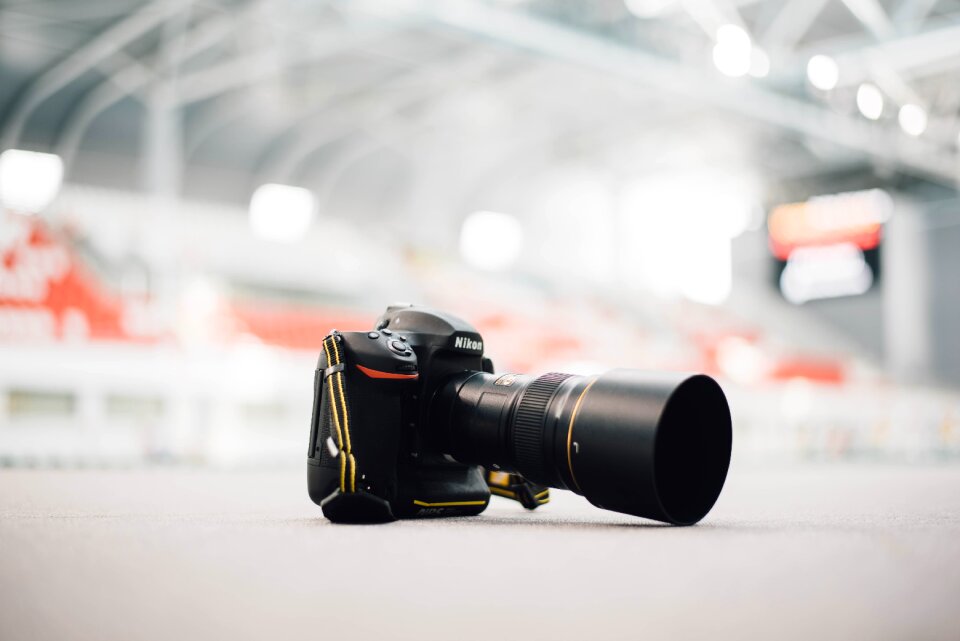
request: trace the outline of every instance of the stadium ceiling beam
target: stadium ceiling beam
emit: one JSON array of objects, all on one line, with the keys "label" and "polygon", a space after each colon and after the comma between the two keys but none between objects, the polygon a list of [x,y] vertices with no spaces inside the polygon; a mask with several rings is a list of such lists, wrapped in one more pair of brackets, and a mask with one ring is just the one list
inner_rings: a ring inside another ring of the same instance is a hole
[{"label": "stadium ceiling beam", "polygon": [[310,41],[287,55],[278,56],[276,48],[272,45],[267,48],[243,54],[218,65],[182,75],[177,82],[177,101],[180,106],[204,100],[240,87],[246,86],[277,75],[285,70],[322,59],[372,43],[395,31],[395,29],[373,28],[362,32],[346,31],[338,27],[332,27],[325,32],[312,35]]},{"label": "stadium ceiling beam", "polygon": [[[103,81],[89,91],[67,115],[56,136],[54,150],[63,158],[67,173],[72,169],[74,160],[87,129],[99,115],[127,96],[136,95],[158,79],[153,69],[134,59],[126,58],[121,64],[119,52],[97,66],[105,75]],[[195,26],[178,45],[176,65],[181,63],[218,42],[236,26],[237,22],[257,8],[258,2],[252,2],[239,14],[222,14],[209,19]]]},{"label": "stadium ceiling beam", "polygon": [[75,80],[87,71],[118,53],[127,45],[153,29],[171,16],[182,10],[192,0],[160,0],[145,6],[138,11],[118,21],[38,76],[21,94],[13,105],[4,125],[1,148],[6,149],[16,146],[27,123],[34,110],[48,98]]},{"label": "stadium ceiling beam", "polygon": [[894,15],[894,22],[901,33],[906,32],[910,33],[918,30],[939,0],[902,0]]},{"label": "stadium ceiling beam", "polygon": [[[54,149],[63,158],[67,173],[71,170],[75,158],[86,131],[101,113],[128,96],[138,95],[158,79],[153,70],[137,60],[127,59],[124,64],[118,64],[115,56],[97,66],[106,74],[104,80],[86,94],[68,114],[57,134]],[[251,0],[241,11],[219,14],[195,24],[177,41],[174,54],[167,62],[177,66],[220,42],[236,29],[238,25],[261,9],[266,0]]]},{"label": "stadium ceiling beam", "polygon": [[748,80],[732,80],[555,23],[519,12],[500,9],[471,0],[449,1],[423,2],[418,11],[437,22],[466,32],[497,40],[505,44],[629,79],[642,85],[644,89],[662,91],[670,95],[691,99],[752,118],[760,122],[857,151],[872,159],[898,167],[905,172],[954,186],[959,182],[956,156],[923,139],[909,137],[895,129],[823,108],[801,99],[765,89]]},{"label": "stadium ceiling beam", "polygon": [[[175,90],[169,93],[176,102],[169,107],[177,107],[250,84],[297,64],[306,63],[365,44],[369,39],[336,38],[298,52],[293,56],[270,65],[256,64],[257,73],[250,73],[250,64],[253,59],[273,59],[262,51],[236,58],[224,63],[174,78]],[[57,136],[56,151],[62,156],[69,172],[86,131],[96,118],[107,109],[129,95],[138,94],[156,82],[164,82],[152,74],[141,73],[142,66],[134,62],[119,68],[88,94],[72,112]],[[221,14],[202,23],[185,34],[180,47],[170,64],[177,66],[219,42],[239,24],[264,6],[264,1],[251,2],[240,14]],[[241,71],[246,67],[247,73]]]},{"label": "stadium ceiling beam", "polygon": [[128,95],[134,94],[154,80],[153,73],[144,73],[140,65],[127,65],[109,75],[109,82],[105,82],[92,89],[71,111],[57,134],[53,151],[62,157],[67,173],[71,170],[80,145],[88,128],[99,115]]},{"label": "stadium ceiling beam", "polygon": [[[885,54],[880,52],[866,58],[869,75],[885,92],[901,104],[909,103],[924,104],[924,100],[917,93],[892,65]],[[844,4],[863,25],[879,42],[883,42],[896,35],[896,30],[893,23],[878,0],[841,0]]]},{"label": "stadium ceiling beam", "polygon": [[[404,79],[417,76],[415,70],[423,66],[423,60],[404,57],[390,56],[389,60],[397,62],[398,68],[352,71],[343,79],[329,83],[329,88],[320,99],[312,99],[293,114],[286,117],[282,124],[274,127],[270,139],[275,141],[281,139],[321,114],[338,105],[355,104],[351,102],[356,94],[375,89],[379,90],[403,83]],[[222,97],[195,117],[191,133],[186,140],[185,158],[192,156],[210,138],[222,130],[235,125],[241,119],[262,106],[251,100],[226,99]],[[444,59],[450,54],[447,49],[438,49],[429,55],[429,59]]]},{"label": "stadium ceiling beam", "polygon": [[[611,130],[622,118],[636,111],[636,104],[605,107],[586,114],[579,108],[562,105],[560,120],[550,123],[542,121],[536,126],[518,128],[514,136],[491,146],[471,144],[467,158],[452,164],[444,160],[444,153],[432,153],[449,145],[449,138],[442,133],[434,136],[437,104],[431,100],[432,109],[412,120],[401,117],[398,109],[379,120],[368,119],[359,127],[367,136],[352,141],[328,163],[324,165],[320,181],[314,186],[320,211],[327,211],[338,186],[358,163],[385,149],[393,149],[409,158],[414,169],[411,187],[417,199],[429,198],[432,205],[411,207],[410,213],[433,230],[449,228],[450,216],[433,217],[439,212],[456,210],[463,197],[460,177],[467,176],[467,194],[476,195],[485,179],[503,170],[510,178],[528,170],[532,159],[542,155],[542,149],[557,139],[574,132]],[[499,84],[493,89],[498,95],[508,93],[512,96],[511,106],[520,113],[542,101],[543,95],[537,76],[544,73],[549,77],[552,68],[542,65],[535,65],[507,79],[508,86],[504,86],[502,77],[491,81]],[[470,83],[486,73],[482,58],[476,57],[476,68],[457,77]],[[438,78],[439,94],[449,89],[447,83]],[[508,156],[510,163],[502,162]]]},{"label": "stadium ceiling beam", "polygon": [[[558,123],[542,122],[540,126],[522,127],[514,135],[507,138],[493,138],[488,144],[471,148],[469,163],[452,165],[437,160],[442,156],[428,152],[416,155],[417,169],[414,174],[412,190],[420,199],[431,198],[441,204],[424,206],[422,202],[410,210],[413,216],[430,216],[426,224],[439,226],[450,225],[450,218],[439,214],[449,211],[464,211],[471,199],[486,200],[503,185],[531,179],[538,170],[553,166],[555,160],[548,152],[555,142],[567,137],[590,133],[592,149],[600,149],[623,142],[623,133],[618,124],[638,113],[638,105],[648,104],[650,99],[642,98],[588,112],[578,108],[566,108],[564,118]],[[669,115],[662,113],[656,114],[653,128],[661,128],[681,114],[671,109]],[[542,100],[542,90],[535,85],[529,95],[520,99]],[[466,183],[458,185],[452,178],[458,173],[466,176]],[[456,191],[443,193],[447,184],[456,186]],[[445,171],[452,172],[450,180],[446,180]],[[630,171],[638,170],[637,166],[631,165]]]},{"label": "stadium ceiling beam", "polygon": [[[237,125],[240,120],[263,108],[262,104],[246,96],[239,100],[221,97],[208,108],[195,116],[186,143],[185,153],[187,158],[195,154],[211,138],[223,130]],[[395,77],[396,73],[381,70],[380,74],[352,74],[349,81],[333,83],[333,87],[320,98],[303,105],[292,115],[285,117],[282,123],[274,128],[274,134],[269,138],[274,139],[283,135],[303,120],[322,113],[356,93],[378,88],[384,83]]]},{"label": "stadium ceiling beam", "polygon": [[767,49],[792,50],[808,31],[821,12],[831,0],[789,0],[777,14],[771,23],[758,39]]},{"label": "stadium ceiling beam", "polygon": [[64,21],[77,22],[112,18],[127,14],[130,9],[115,1],[108,1],[63,2],[63,0],[28,0],[30,2],[10,3],[0,9],[0,16],[17,15],[40,21],[62,24]]},{"label": "stadium ceiling beam", "polygon": [[926,67],[934,66],[943,70],[943,64],[951,61],[960,66],[960,49],[957,44],[960,40],[960,24],[953,24],[891,39],[871,45],[833,54],[843,72],[840,78],[840,86],[847,86],[860,83],[869,76],[868,60],[882,58],[897,72],[910,75]]},{"label": "stadium ceiling beam", "polygon": [[[349,106],[341,116],[325,118],[321,126],[314,127],[260,170],[257,179],[261,182],[276,180],[283,182],[294,182],[296,172],[308,157],[324,146],[340,139],[348,133],[366,128],[383,128],[382,123],[387,122],[402,110],[424,100],[424,93],[420,91],[411,91],[395,94],[363,107]],[[409,76],[402,76],[395,82],[388,83],[383,89],[399,89],[411,85],[416,86],[421,80],[429,82],[432,87],[448,87],[449,83],[471,81],[483,76],[501,64],[502,58],[485,51],[479,54],[449,59],[437,65],[427,66]]]},{"label": "stadium ceiling beam", "polygon": [[725,24],[734,24],[746,30],[746,26],[736,7],[732,3],[713,0],[685,0],[679,4],[690,18],[700,27],[711,40],[715,38],[718,28]]},{"label": "stadium ceiling beam", "polygon": [[[720,5],[721,10],[729,12],[740,8],[762,3],[769,0],[722,0],[718,2],[715,0],[710,0],[711,4]],[[688,11],[688,4],[702,3],[704,0],[681,0],[667,5],[656,16],[661,17],[668,16],[672,14],[684,13]]]},{"label": "stadium ceiling beam", "polygon": [[892,37],[896,32],[893,23],[877,0],[841,0],[850,11],[864,26],[868,31],[881,41]]}]

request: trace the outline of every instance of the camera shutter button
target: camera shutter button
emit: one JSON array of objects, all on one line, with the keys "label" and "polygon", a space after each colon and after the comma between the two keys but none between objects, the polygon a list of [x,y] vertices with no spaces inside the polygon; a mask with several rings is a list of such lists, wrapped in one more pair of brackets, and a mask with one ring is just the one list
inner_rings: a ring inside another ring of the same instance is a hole
[{"label": "camera shutter button", "polygon": [[396,340],[391,340],[388,344],[391,349],[396,352],[401,354],[405,353],[408,349],[406,345],[401,342]]}]

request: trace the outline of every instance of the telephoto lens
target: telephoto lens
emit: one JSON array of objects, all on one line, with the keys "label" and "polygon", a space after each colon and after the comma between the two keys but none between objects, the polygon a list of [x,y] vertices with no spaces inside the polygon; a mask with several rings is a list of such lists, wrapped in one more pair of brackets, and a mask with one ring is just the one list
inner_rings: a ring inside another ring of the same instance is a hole
[{"label": "telephoto lens", "polygon": [[465,372],[455,375],[439,389],[430,407],[430,429],[439,447],[458,461],[518,473],[535,483],[575,491],[598,507],[678,525],[693,525],[707,514],[719,496],[728,471],[732,442],[731,416],[724,393],[717,382],[705,374],[688,375],[615,369],[594,378],[553,372],[537,377],[512,374],[495,375],[483,372]]}]

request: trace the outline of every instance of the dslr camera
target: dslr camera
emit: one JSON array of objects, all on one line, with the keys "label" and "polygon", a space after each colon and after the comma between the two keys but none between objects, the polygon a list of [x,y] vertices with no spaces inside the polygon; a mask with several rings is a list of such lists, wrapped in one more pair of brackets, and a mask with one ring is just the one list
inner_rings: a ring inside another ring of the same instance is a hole
[{"label": "dslr camera", "polygon": [[474,327],[453,315],[417,306],[390,306],[369,332],[333,332],[324,339],[316,373],[307,465],[309,495],[331,522],[373,523],[405,518],[478,515],[487,507],[492,493],[515,499],[531,510],[549,499],[549,488],[563,488],[584,496],[597,507],[679,525],[693,525],[707,514],[720,494],[728,470],[732,441],[731,416],[720,385],[709,376],[616,369],[598,376],[495,374],[492,361],[484,356],[484,340]]}]

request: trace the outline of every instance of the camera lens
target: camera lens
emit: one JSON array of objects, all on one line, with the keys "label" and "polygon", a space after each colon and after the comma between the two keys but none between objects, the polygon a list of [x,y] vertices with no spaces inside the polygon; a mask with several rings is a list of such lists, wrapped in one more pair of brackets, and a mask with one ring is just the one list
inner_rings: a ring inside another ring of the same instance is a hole
[{"label": "camera lens", "polygon": [[430,410],[430,430],[440,449],[459,461],[518,473],[536,483],[575,491],[598,507],[679,525],[694,524],[707,514],[718,497],[726,477],[731,453],[732,434],[729,408],[721,387],[707,375],[683,375],[616,369],[594,378],[552,372],[538,377],[467,372],[455,376],[438,390]]}]

